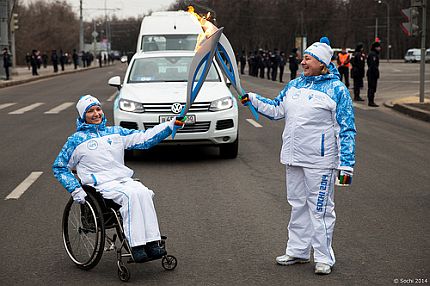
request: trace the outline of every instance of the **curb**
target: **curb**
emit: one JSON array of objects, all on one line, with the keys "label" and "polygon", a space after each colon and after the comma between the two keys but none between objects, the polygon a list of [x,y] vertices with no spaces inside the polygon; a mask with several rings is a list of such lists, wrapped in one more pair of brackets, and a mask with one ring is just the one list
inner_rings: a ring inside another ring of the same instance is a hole
[{"label": "curb", "polygon": [[415,107],[409,106],[407,104],[403,104],[390,102],[384,102],[384,106],[391,108],[397,111],[410,116],[414,118],[419,119],[423,121],[430,122],[430,112],[426,111],[420,109]]},{"label": "curb", "polygon": [[[100,68],[99,66],[93,66],[91,67],[78,69],[76,70],[66,71],[59,73],[55,73],[36,76],[32,76],[28,78],[19,80],[13,80],[0,82],[0,89],[3,88],[22,84],[30,82],[58,76],[75,73],[82,72],[93,69]],[[107,67],[112,65],[108,65],[106,66],[102,66],[101,68]]]}]

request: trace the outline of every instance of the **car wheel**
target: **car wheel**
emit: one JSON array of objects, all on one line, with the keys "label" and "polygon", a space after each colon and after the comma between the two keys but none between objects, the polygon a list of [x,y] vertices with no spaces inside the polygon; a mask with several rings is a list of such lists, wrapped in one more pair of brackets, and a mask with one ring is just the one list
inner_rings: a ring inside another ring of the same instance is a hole
[{"label": "car wheel", "polygon": [[219,146],[220,150],[220,155],[222,158],[229,159],[233,159],[237,157],[238,151],[238,137],[233,143],[223,144]]}]

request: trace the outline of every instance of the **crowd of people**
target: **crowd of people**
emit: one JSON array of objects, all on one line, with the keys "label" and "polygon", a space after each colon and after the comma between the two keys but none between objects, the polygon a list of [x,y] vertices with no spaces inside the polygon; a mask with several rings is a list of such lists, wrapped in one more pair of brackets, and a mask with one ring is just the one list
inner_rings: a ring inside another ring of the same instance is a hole
[{"label": "crowd of people", "polygon": [[[368,100],[368,105],[372,107],[379,107],[374,101],[379,75],[379,54],[381,47],[379,42],[374,42],[371,46],[369,54],[365,54],[363,43],[358,43],[355,50],[351,55],[344,46],[339,53],[335,54],[331,60],[336,62],[341,79],[348,89],[350,86],[350,76],[353,80],[354,101],[365,101],[360,96],[360,92],[364,85],[364,77],[367,76],[368,86],[368,90],[367,94]],[[244,50],[237,57],[237,63],[240,68],[240,73],[245,74],[246,65],[248,65],[248,75],[255,77],[266,78],[273,81],[283,82],[284,68],[288,64],[290,75],[290,80],[296,79],[299,66],[302,61],[301,55],[297,48],[293,48],[288,56],[282,51],[275,49],[273,51],[260,49],[253,52],[249,52],[247,56]],[[365,70],[366,62],[368,69],[366,74]]]},{"label": "crowd of people", "polygon": [[[53,72],[57,73],[61,67],[61,71],[65,71],[65,65],[69,65],[73,64],[75,70],[80,66],[84,68],[91,66],[95,59],[94,54],[88,51],[83,51],[79,53],[74,49],[72,53],[64,52],[61,49],[58,53],[55,49],[50,52],[52,53],[44,52],[42,53],[38,50],[34,49],[31,53],[27,53],[25,57],[25,61],[28,68],[32,70],[32,75],[35,76],[39,75],[38,72],[42,67],[46,68],[51,64],[53,68]],[[97,58],[100,68],[104,65],[109,65],[114,63],[115,58],[112,53],[109,54],[105,52],[103,53],[98,53]]]},{"label": "crowd of people", "polygon": [[247,57],[244,50],[238,57],[238,64],[240,64],[240,68],[241,74],[245,74],[245,67],[248,63],[248,74],[255,77],[266,78],[270,80],[277,81],[278,79],[278,68],[279,70],[279,82],[284,82],[283,79],[285,65],[288,63],[291,74],[291,79],[294,79],[296,75],[300,61],[300,56],[297,49],[295,47],[287,58],[285,51],[280,51],[277,49],[272,50],[274,51],[260,49],[257,51],[249,52]]}]

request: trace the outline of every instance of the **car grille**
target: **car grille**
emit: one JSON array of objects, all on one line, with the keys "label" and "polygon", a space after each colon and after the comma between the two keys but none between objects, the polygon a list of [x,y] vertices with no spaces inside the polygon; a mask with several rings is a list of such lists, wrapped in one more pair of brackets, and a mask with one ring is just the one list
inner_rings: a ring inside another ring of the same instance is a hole
[{"label": "car grille", "polygon": [[[178,129],[177,133],[191,133],[202,132],[206,132],[209,130],[210,126],[210,121],[206,121],[208,122],[197,122],[194,124],[186,124],[182,129]],[[144,123],[145,130],[146,129],[151,128],[160,123]]]},{"label": "car grille", "polygon": [[128,129],[136,129],[137,131],[138,127],[138,126],[136,122],[121,121],[120,124],[120,126]]},{"label": "car grille", "polygon": [[216,126],[216,130],[221,130],[230,128],[234,127],[234,123],[232,119],[228,119],[224,120],[221,120],[217,121]]},{"label": "car grille", "polygon": [[[174,103],[155,103],[147,104],[148,103],[144,104],[143,105],[145,112],[146,113],[170,113],[172,112],[171,108],[173,104]],[[209,111],[210,104],[212,103],[208,102],[202,102],[200,103],[193,103],[190,108],[189,112],[205,112]],[[184,104],[186,103],[181,103],[182,106],[186,105]]]}]

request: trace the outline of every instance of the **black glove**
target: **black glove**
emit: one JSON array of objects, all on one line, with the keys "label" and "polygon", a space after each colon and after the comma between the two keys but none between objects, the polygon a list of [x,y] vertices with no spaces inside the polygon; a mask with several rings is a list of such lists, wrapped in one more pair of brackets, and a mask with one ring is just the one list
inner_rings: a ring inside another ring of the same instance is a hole
[{"label": "black glove", "polygon": [[248,102],[250,102],[249,97],[250,96],[246,93],[244,94],[240,97],[240,100],[243,105],[247,105]]}]

